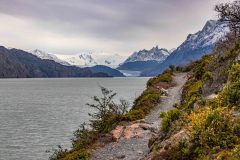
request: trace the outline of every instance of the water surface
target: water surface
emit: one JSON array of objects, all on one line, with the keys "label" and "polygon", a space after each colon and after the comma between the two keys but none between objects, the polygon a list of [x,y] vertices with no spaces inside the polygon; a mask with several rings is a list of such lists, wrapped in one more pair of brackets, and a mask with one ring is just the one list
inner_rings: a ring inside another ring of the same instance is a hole
[{"label": "water surface", "polygon": [[31,160],[37,160],[48,159],[49,153],[46,153],[46,150],[50,150],[58,145],[62,145],[65,147],[70,147],[70,141],[73,131],[77,129],[80,124],[89,120],[88,113],[93,111],[85,105],[87,102],[91,102],[91,97],[95,95],[100,95],[100,85],[118,92],[118,98],[123,98],[131,102],[142,92],[145,87],[146,82],[149,78],[70,78],[62,79],[0,79],[0,143],[0,160],[14,160],[18,159]]}]

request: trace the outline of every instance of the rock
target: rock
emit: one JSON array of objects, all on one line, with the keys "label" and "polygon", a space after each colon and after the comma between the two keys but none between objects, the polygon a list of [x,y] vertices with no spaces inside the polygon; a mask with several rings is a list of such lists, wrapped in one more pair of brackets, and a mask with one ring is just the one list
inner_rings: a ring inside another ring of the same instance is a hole
[{"label": "rock", "polygon": [[153,134],[149,140],[148,145],[149,148],[151,148],[151,147],[155,142],[158,138],[158,136],[159,135]]},{"label": "rock", "polygon": [[206,98],[206,99],[210,99],[217,98],[219,96],[216,94],[210,94],[212,95],[208,95]]},{"label": "rock", "polygon": [[195,110],[199,107],[198,103],[195,102],[193,105],[193,110]]},{"label": "rock", "polygon": [[116,140],[111,134],[107,134],[99,138],[99,141],[100,145],[104,145],[108,143],[115,142],[116,142]]},{"label": "rock", "polygon": [[[133,122],[125,126],[117,126],[113,131],[112,129],[111,134],[114,140],[117,141],[120,139],[120,140],[134,138],[141,138],[143,134],[144,130],[149,130],[149,132],[152,132],[153,129],[151,125],[146,123],[138,123],[140,122],[140,121],[138,121]],[[143,120],[141,120],[141,122],[143,122]]]},{"label": "rock", "polygon": [[117,141],[119,138],[120,140],[120,136],[121,137],[124,130],[124,126],[117,126],[115,129],[110,132],[111,133],[113,138]]},{"label": "rock", "polygon": [[160,147],[161,145],[162,147],[157,153],[154,159],[164,159],[165,155],[170,155],[172,151],[178,147],[179,143],[185,141],[183,142],[189,143],[190,138],[186,130],[184,129],[180,131],[172,136],[168,139],[160,143]]},{"label": "rock", "polygon": [[240,63],[240,53],[236,59],[236,62],[239,63]]},{"label": "rock", "polygon": [[154,156],[153,157],[153,153],[149,153],[144,159],[145,160],[152,160]]},{"label": "rock", "polygon": [[161,92],[163,96],[168,96],[168,90],[167,90],[163,88],[161,88],[160,91]]},{"label": "rock", "polygon": [[123,159],[127,156],[123,155],[117,155],[116,158],[119,159]]},{"label": "rock", "polygon": [[140,125],[139,123],[139,127],[143,129],[144,130],[151,130],[151,125],[145,123],[141,123]]},{"label": "rock", "polygon": [[140,131],[139,128],[139,123],[135,123],[133,124],[125,127],[127,128],[125,129],[123,134],[126,139],[129,139],[134,137],[137,138],[141,137],[142,133],[141,129]]},{"label": "rock", "polygon": [[137,151],[138,154],[141,155],[144,153],[141,151]]},{"label": "rock", "polygon": [[236,111],[233,111],[232,115],[233,113],[233,116],[239,117],[237,116],[240,116],[240,112]]},{"label": "rock", "polygon": [[133,120],[132,124],[137,123],[146,123],[145,119],[142,119],[134,121]]}]

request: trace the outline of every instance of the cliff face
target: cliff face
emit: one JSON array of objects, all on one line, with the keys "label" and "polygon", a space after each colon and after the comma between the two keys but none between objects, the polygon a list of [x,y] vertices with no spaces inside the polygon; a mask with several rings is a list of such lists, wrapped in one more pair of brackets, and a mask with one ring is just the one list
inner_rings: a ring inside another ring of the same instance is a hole
[{"label": "cliff face", "polygon": [[107,77],[108,75],[104,73],[92,73],[89,69],[85,68],[81,68],[73,66],[65,66],[55,62],[51,60],[44,60],[37,57],[29,53],[22,50],[14,49],[8,49],[4,47],[0,47],[0,78],[25,78],[46,77],[95,77],[93,76]]}]

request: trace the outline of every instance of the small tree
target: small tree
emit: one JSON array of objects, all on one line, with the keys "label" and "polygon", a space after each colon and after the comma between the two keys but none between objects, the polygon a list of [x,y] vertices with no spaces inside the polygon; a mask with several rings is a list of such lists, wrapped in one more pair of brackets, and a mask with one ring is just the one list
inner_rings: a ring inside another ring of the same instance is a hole
[{"label": "small tree", "polygon": [[121,120],[121,116],[126,113],[129,106],[128,102],[124,100],[120,100],[120,104],[116,104],[113,100],[116,95],[112,90],[109,90],[103,87],[101,87],[102,97],[100,97],[94,96],[93,99],[95,102],[94,104],[86,104],[89,106],[97,110],[97,112],[93,113],[89,113],[89,117],[90,115],[92,118],[90,121],[90,126],[91,126],[93,130],[95,130],[100,133],[104,133],[109,131],[113,125],[117,123]]},{"label": "small tree", "polygon": [[175,71],[175,66],[173,65],[169,65],[169,67],[171,71]]},{"label": "small tree", "polygon": [[215,9],[219,14],[220,21],[223,21],[228,23],[230,27],[230,28],[235,34],[235,36],[240,36],[240,1],[235,1],[231,3],[222,3],[218,5],[216,5]]},{"label": "small tree", "polygon": [[[94,113],[88,113],[91,117],[90,123],[88,124],[84,123],[80,125],[79,129],[74,132],[74,137],[72,140],[72,149],[69,151],[59,146],[58,149],[52,150],[54,151],[52,155],[51,155],[49,159],[51,160],[64,159],[90,159],[90,155],[89,148],[98,138],[102,133],[105,133],[111,130],[113,126],[117,124],[123,119],[124,115],[124,114],[128,112],[129,104],[126,100],[120,100],[120,104],[118,104],[114,103],[114,97],[117,95],[111,90],[109,90],[103,87],[101,87],[102,96],[100,97],[94,96],[93,99],[95,103],[93,104],[86,104],[89,106],[95,109],[97,111]],[[70,152],[73,151],[75,152]]]}]

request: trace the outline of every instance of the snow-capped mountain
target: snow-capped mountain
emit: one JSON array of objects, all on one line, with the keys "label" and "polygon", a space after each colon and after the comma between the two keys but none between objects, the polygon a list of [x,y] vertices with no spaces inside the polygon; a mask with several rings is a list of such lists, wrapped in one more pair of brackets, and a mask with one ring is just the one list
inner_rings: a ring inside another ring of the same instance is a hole
[{"label": "snow-capped mountain", "polygon": [[65,61],[60,59],[56,56],[52,54],[49,54],[38,49],[36,49],[31,53],[34,55],[38,57],[38,58],[52,60],[63,65],[68,65],[66,66],[71,65],[69,63]]},{"label": "snow-capped mountain", "polygon": [[141,61],[152,61],[152,60],[160,62],[164,60],[169,55],[169,51],[165,49],[161,48],[162,49],[157,48],[159,47],[157,46],[149,50],[143,49],[145,50],[141,50],[137,52],[134,52],[124,63],[130,62]]},{"label": "snow-capped mountain", "polygon": [[204,55],[211,53],[217,41],[224,37],[230,30],[227,24],[222,22],[211,20],[205,24],[205,25],[202,30],[194,34],[189,34],[184,42],[166,58],[163,62],[152,69],[147,71],[147,72],[142,73],[143,76],[149,76],[156,75],[162,72],[170,66],[168,65],[185,65],[190,62],[199,59]]},{"label": "snow-capped mountain", "polygon": [[124,61],[124,63],[120,64],[121,65],[117,68],[120,70],[122,70],[122,72],[129,71],[142,71],[147,70],[154,67],[166,59],[169,55],[170,54],[168,50],[162,48],[160,49],[156,46],[149,50],[144,49],[137,52],[135,52]]},{"label": "snow-capped mountain", "polygon": [[169,52],[170,54],[177,49],[175,48],[173,48],[169,50]]},{"label": "snow-capped mountain", "polygon": [[122,63],[125,59],[127,57],[121,56],[117,54],[112,55],[103,53],[98,53],[84,52],[86,53],[81,53],[77,55],[56,55],[58,58],[67,62],[72,65],[74,65],[82,67],[86,67],[98,65],[103,65],[108,66],[114,68],[115,68],[121,63]]},{"label": "snow-capped mountain", "polygon": [[113,67],[114,68],[118,67],[119,65],[120,64],[124,62],[124,60],[128,57],[124,56],[120,56],[119,54],[108,55],[100,54],[97,56],[96,57],[96,61],[100,64]]},{"label": "snow-capped mountain", "polygon": [[[97,59],[98,61],[96,62],[91,53],[87,54],[82,54],[74,56],[70,55],[59,55],[49,54],[42,51],[38,49],[37,49],[32,52],[31,53],[41,59],[47,60],[51,60],[55,62],[59,63],[66,66],[76,66],[83,67],[83,69],[88,69],[94,74],[96,74],[93,76],[102,76],[107,75],[111,77],[124,77],[123,73],[117,70],[112,68],[105,65],[101,65],[101,64],[105,64],[109,65],[113,64],[117,62],[118,61],[113,58],[119,58],[115,55],[111,56],[100,57],[103,59]],[[104,75],[101,74],[104,73]]]},{"label": "snow-capped mountain", "polygon": [[227,24],[222,22],[212,20],[208,20],[203,29],[194,34],[189,34],[186,39],[185,42],[180,45],[175,52],[178,52],[184,50],[193,50],[197,48],[203,48],[208,46],[212,46],[221,38],[229,32],[229,28]]},{"label": "snow-capped mountain", "polygon": [[52,60],[58,63],[65,65],[71,65],[83,67],[89,67],[97,65],[103,65],[115,68],[126,59],[126,57],[118,55],[119,54],[112,54],[114,55],[99,52],[97,53],[87,52],[81,53],[77,55],[71,55],[53,54],[47,53],[42,51],[38,49],[35,50],[31,53],[42,59],[45,59]]},{"label": "snow-capped mountain", "polygon": [[58,58],[64,61],[65,61],[71,65],[77,66],[86,67],[97,65],[97,61],[96,63],[91,54],[83,54],[85,53],[78,55],[56,55]]}]

